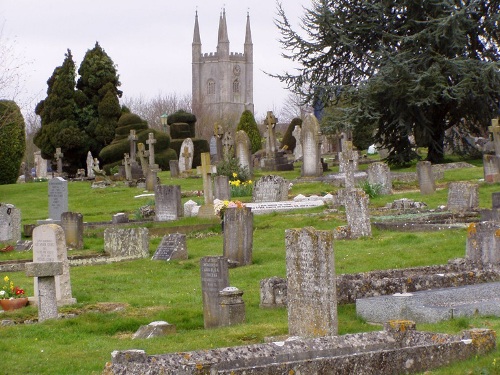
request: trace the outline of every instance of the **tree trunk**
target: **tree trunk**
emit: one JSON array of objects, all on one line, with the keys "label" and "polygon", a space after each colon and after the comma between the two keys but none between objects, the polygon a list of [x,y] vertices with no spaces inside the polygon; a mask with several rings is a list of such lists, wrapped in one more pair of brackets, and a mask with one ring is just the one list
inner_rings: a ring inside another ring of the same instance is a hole
[{"label": "tree trunk", "polygon": [[444,162],[444,139],[445,131],[443,126],[437,126],[434,130],[432,139],[428,146],[428,152],[426,160],[431,162],[432,164],[436,164]]}]

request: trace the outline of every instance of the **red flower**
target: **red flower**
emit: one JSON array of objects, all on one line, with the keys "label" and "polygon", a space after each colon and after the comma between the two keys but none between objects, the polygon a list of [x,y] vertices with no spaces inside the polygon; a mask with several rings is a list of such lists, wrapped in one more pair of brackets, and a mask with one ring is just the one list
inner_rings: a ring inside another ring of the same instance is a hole
[{"label": "red flower", "polygon": [[23,295],[25,293],[24,290],[16,286],[14,291],[16,295]]}]

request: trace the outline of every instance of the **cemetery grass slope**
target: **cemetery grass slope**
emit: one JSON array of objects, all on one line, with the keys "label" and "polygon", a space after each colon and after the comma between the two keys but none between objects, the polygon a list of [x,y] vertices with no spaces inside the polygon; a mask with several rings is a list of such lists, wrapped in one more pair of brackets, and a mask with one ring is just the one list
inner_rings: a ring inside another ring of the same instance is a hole
[{"label": "cemetery grass slope", "polygon": [[[203,329],[203,319],[199,263],[202,256],[222,255],[222,237],[217,220],[204,220],[215,225],[207,231],[187,233],[187,245],[189,256],[188,260],[167,262],[145,259],[97,266],[71,267],[72,293],[79,303],[58,309],[64,318],[30,325],[28,321],[37,317],[37,310],[31,306],[17,311],[0,313],[0,320],[9,320],[20,324],[0,326],[1,374],[100,374],[113,350],[142,349],[151,354],[250,344],[262,342],[264,337],[287,334],[287,314],[285,309],[259,309],[260,280],[273,276],[285,277],[285,247],[284,234],[286,229],[312,226],[317,229],[330,230],[346,223],[343,211],[312,209],[302,211],[254,216],[253,265],[229,270],[230,284],[244,291],[243,297],[246,307],[246,324],[207,330]],[[373,229],[373,237],[350,241],[339,240],[334,243],[336,269],[338,274],[363,272],[381,269],[402,268],[446,263],[449,259],[464,257],[466,229],[412,233]],[[69,183],[69,209],[82,213],[86,222],[110,220],[112,214],[119,212],[135,213],[140,206],[150,201],[152,197],[136,198],[143,191],[119,186],[100,190],[90,189],[90,183]],[[0,185],[1,201],[15,204],[22,212],[23,223],[30,223],[47,216],[47,183]],[[425,374],[496,374],[500,365],[500,349],[489,354]],[[500,318],[475,318],[459,319],[437,324],[418,325],[417,329],[455,333],[471,327],[487,327],[500,332]],[[381,326],[368,324],[356,316],[354,304],[338,306],[340,334],[377,330]],[[132,335],[141,326],[160,319],[176,325],[178,334],[147,340],[131,340]],[[429,197],[415,193],[414,199],[426,202],[431,209],[446,203],[448,182],[466,176],[446,171],[441,190]],[[337,189],[320,182],[297,182],[292,187],[291,194],[319,194]],[[85,252],[103,252],[102,227],[85,231]],[[183,191],[201,190],[201,179],[169,179],[168,173],[162,174],[163,184],[181,184]],[[481,207],[491,206],[491,194],[497,186],[480,184]],[[20,271],[8,275],[33,295],[33,282]],[[198,219],[184,218],[174,223],[147,223],[150,228],[199,223]],[[406,193],[376,198],[371,203],[380,207],[395,199],[412,196]],[[154,253],[162,236],[151,236],[149,253]],[[297,177],[297,171],[288,172],[288,178]],[[479,173],[469,171],[475,182]],[[0,260],[9,258],[9,254],[0,254]],[[32,257],[30,252],[21,254],[26,258]]]}]

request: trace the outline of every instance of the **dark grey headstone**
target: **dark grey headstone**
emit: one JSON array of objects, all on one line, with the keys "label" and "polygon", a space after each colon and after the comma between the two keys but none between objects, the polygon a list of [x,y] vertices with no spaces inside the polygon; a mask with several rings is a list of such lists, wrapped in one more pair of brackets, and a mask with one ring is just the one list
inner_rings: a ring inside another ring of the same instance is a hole
[{"label": "dark grey headstone", "polygon": [[84,245],[83,238],[84,225],[83,224],[83,215],[79,213],[73,212],[64,212],[61,216],[61,225],[65,232],[66,244],[69,248],[76,249],[83,249]]},{"label": "dark grey headstone", "polygon": [[200,263],[201,280],[203,304],[204,320],[204,327],[209,328],[218,327],[220,324],[220,315],[219,292],[229,286],[228,261],[226,257],[220,256],[210,256],[201,258]]},{"label": "dark grey headstone", "polygon": [[219,175],[214,177],[214,199],[225,200],[230,200],[231,198],[229,179],[228,177],[223,175]]},{"label": "dark grey headstone", "polygon": [[57,177],[50,180],[48,184],[49,210],[49,218],[56,221],[60,221],[62,213],[68,211],[68,188],[67,181],[61,177]]},{"label": "dark grey headstone", "polygon": [[176,234],[169,234],[163,237],[161,242],[151,260],[163,260],[168,261],[176,259],[188,259],[187,247],[186,242],[186,234],[174,233]]},{"label": "dark grey headstone", "polygon": [[183,207],[181,204],[181,189],[180,185],[157,185],[155,189],[155,221],[172,221],[182,217],[183,213]]},{"label": "dark grey headstone", "polygon": [[176,178],[179,177],[180,172],[179,169],[179,161],[177,160],[170,160],[169,163],[170,173],[172,178]]},{"label": "dark grey headstone", "polygon": [[500,208],[500,192],[493,192],[492,195],[492,207],[493,209]]},{"label": "dark grey headstone", "polygon": [[224,230],[223,253],[225,257],[227,257],[230,262],[238,266],[248,265],[252,264],[253,232],[253,214],[249,207],[233,208],[227,208],[224,213]]}]

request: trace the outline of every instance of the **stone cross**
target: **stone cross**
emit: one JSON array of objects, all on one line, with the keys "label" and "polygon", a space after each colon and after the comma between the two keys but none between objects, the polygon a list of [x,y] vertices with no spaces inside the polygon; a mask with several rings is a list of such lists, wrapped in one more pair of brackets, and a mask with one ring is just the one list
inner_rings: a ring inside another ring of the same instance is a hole
[{"label": "stone cross", "polygon": [[133,163],[136,161],[136,143],[138,139],[138,135],[137,137],[136,132],[134,129],[131,129],[129,134],[128,139],[130,142],[130,153],[129,153],[132,164]]},{"label": "stone cross", "polygon": [[491,126],[487,128],[489,132],[492,133],[496,156],[500,156],[500,130],[499,119],[492,119]]},{"label": "stone cross", "polygon": [[276,127],[277,121],[277,120],[272,111],[268,111],[266,116],[265,123],[267,127],[267,132],[266,153],[267,157],[274,157],[276,150],[275,125]]},{"label": "stone cross", "polygon": [[145,147],[143,143],[138,143],[138,154],[143,174],[146,177],[148,175],[149,169],[148,161],[147,157],[149,156],[149,152],[145,150]]},{"label": "stone cross", "polygon": [[87,163],[87,177],[90,178],[94,178],[95,176],[94,169],[93,171],[94,163],[95,163],[94,160],[95,160],[92,155],[91,151],[88,151],[86,163]]},{"label": "stone cross", "polygon": [[61,148],[57,147],[59,148],[56,148],[56,152],[55,152],[54,156],[57,162],[57,172],[58,174],[62,174],[62,159],[64,155],[61,151]]},{"label": "stone cross", "polygon": [[233,157],[233,153],[234,141],[232,135],[230,131],[227,131],[223,136],[222,140],[223,152],[223,156],[224,160],[228,160],[232,158]]},{"label": "stone cross", "polygon": [[124,159],[122,163],[123,164],[125,168],[125,172],[126,178],[128,181],[132,180],[131,164],[130,157],[128,153],[125,153],[124,155]]},{"label": "stone cross", "polygon": [[189,162],[191,157],[191,152],[190,154],[189,149],[186,145],[182,154],[183,158],[184,156],[185,167],[184,165],[184,170],[187,171],[189,170],[191,166]]},{"label": "stone cross", "polygon": [[216,167],[210,164],[210,153],[201,153],[201,166],[197,168],[197,172],[202,175],[203,180],[204,194],[205,204],[213,204],[213,183],[212,174],[216,174]]},{"label": "stone cross", "polygon": [[155,160],[154,145],[157,141],[154,137],[154,133],[149,133],[148,136],[148,140],[146,140],[146,142],[148,145],[149,158],[149,162],[150,166],[153,166],[155,164]]}]

